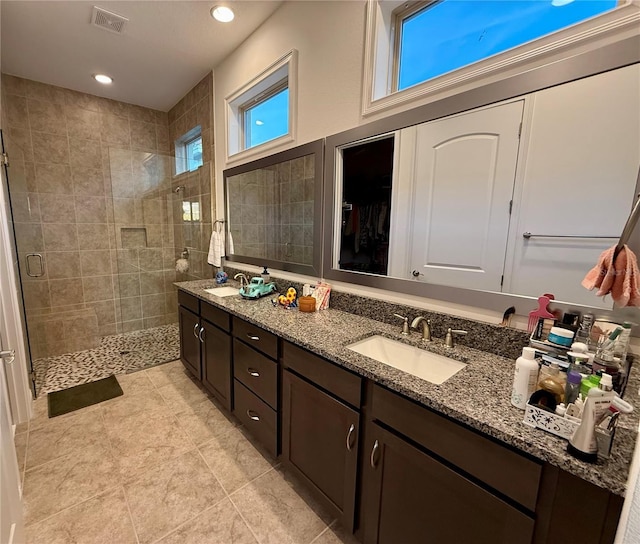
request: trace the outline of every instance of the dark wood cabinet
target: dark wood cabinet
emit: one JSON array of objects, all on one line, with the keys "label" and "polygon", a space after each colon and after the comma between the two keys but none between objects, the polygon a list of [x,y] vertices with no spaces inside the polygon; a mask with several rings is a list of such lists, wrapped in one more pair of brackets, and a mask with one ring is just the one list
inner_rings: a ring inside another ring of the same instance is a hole
[{"label": "dark wood cabinet", "polygon": [[420,544],[449,542],[453,543],[496,544],[531,544],[534,525],[533,519],[434,458],[373,422],[365,447],[366,459],[363,470],[364,530],[364,544]]},{"label": "dark wood cabinet", "polygon": [[288,370],[283,370],[283,399],[282,412],[283,422],[282,451],[283,459],[290,468],[321,494],[327,504],[345,527],[353,530],[356,487],[360,416],[358,412]]},{"label": "dark wood cabinet", "polygon": [[226,332],[211,324],[205,320],[201,320],[202,335],[204,340],[202,347],[202,367],[203,371],[202,382],[206,389],[219,400],[228,411],[232,409],[232,386],[231,369],[232,365],[231,336]]},{"label": "dark wood cabinet", "polygon": [[183,364],[198,380],[202,380],[201,349],[201,342],[199,338],[200,324],[199,316],[181,305],[179,308],[179,323],[180,345],[180,358]]}]

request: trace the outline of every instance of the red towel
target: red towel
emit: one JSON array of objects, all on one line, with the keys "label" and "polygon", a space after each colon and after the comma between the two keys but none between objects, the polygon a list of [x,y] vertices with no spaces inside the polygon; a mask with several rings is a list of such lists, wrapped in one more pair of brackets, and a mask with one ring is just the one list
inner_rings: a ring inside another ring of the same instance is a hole
[{"label": "red towel", "polygon": [[619,307],[632,306],[640,306],[640,291],[639,284],[640,274],[636,256],[625,244],[613,263],[614,246],[604,251],[600,256],[597,265],[589,271],[583,280],[582,284],[588,291],[598,287],[597,296],[611,295],[614,301]]}]

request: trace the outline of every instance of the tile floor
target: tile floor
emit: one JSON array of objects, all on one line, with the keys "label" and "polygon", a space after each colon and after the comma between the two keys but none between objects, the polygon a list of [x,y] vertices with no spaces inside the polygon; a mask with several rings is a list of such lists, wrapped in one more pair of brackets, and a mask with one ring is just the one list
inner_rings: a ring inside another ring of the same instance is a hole
[{"label": "tile floor", "polygon": [[24,513],[28,543],[145,544],[159,542],[166,544],[247,544],[251,543],[274,544],[301,543],[328,544],[356,544],[354,540],[271,458],[250,440],[241,426],[223,411],[187,373],[179,360],[137,372],[117,376],[125,395],[54,419],[48,419],[46,395],[35,401],[34,419],[18,428],[16,444],[23,481]]}]

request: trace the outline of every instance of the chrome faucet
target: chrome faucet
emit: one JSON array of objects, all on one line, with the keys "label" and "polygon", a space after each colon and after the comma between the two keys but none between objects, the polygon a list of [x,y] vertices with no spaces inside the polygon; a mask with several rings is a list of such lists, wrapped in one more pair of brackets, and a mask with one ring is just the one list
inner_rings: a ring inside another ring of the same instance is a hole
[{"label": "chrome faucet", "polygon": [[240,289],[246,292],[245,288],[249,286],[249,281],[247,277],[244,273],[238,273],[234,275],[234,280],[238,280],[239,278],[240,285]]},{"label": "chrome faucet", "polygon": [[455,347],[454,339],[454,335],[458,335],[462,336],[467,334],[467,331],[461,330],[453,330],[449,327],[445,337],[445,343],[447,347],[451,348]]},{"label": "chrome faucet", "polygon": [[431,323],[430,319],[428,319],[422,316],[417,316],[411,324],[411,329],[416,329],[421,322],[422,326],[422,339],[425,341],[432,341],[431,330]]},{"label": "chrome faucet", "polygon": [[405,335],[409,335],[409,329],[408,318],[404,316],[402,316],[398,314],[393,315],[397,317],[404,320],[402,327],[402,334]]}]

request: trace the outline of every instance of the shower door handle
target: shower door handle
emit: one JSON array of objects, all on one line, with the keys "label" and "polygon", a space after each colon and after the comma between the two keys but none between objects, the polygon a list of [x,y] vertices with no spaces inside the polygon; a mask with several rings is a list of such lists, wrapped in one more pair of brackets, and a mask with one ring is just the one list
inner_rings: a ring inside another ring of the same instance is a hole
[{"label": "shower door handle", "polygon": [[[43,259],[41,253],[28,253],[25,258],[26,264],[26,272],[29,277],[35,278],[40,277],[44,275]],[[32,273],[31,266],[30,258],[38,258],[39,262],[39,272],[35,273]]]}]

